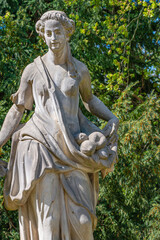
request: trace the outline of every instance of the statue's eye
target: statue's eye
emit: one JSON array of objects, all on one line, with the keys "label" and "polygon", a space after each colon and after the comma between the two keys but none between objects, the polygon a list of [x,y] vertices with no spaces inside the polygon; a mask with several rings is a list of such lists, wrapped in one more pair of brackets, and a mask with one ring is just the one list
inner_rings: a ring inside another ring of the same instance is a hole
[{"label": "statue's eye", "polygon": [[47,31],[46,35],[48,36],[46,37],[51,37],[52,35],[51,31]]},{"label": "statue's eye", "polygon": [[61,34],[60,30],[56,30],[55,32],[57,35]]}]

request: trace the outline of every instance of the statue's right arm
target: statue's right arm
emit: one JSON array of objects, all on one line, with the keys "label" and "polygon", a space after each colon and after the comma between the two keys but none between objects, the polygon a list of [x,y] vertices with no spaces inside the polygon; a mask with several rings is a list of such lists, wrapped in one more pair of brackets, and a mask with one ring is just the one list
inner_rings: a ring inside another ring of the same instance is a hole
[{"label": "statue's right arm", "polygon": [[7,114],[1,129],[0,134],[0,147],[2,147],[9,139],[19,124],[20,121],[23,115],[24,110],[25,110],[24,106],[17,106],[16,104],[12,104],[14,105],[12,106]]},{"label": "statue's right arm", "polygon": [[7,114],[1,129],[0,134],[0,147],[1,147],[7,142],[14,132],[18,126],[20,122],[23,115],[25,109],[31,110],[33,105],[32,85],[31,80],[34,73],[34,65],[35,64],[31,63],[24,69],[21,79],[19,88],[17,92],[11,96],[11,99],[14,104],[12,106]]}]

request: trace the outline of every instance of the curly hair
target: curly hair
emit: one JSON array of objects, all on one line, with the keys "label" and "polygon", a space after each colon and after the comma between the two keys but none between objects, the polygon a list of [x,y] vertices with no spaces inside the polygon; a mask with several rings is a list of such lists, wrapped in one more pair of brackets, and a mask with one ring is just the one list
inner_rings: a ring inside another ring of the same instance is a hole
[{"label": "curly hair", "polygon": [[75,30],[75,24],[73,20],[68,18],[66,14],[64,12],[60,11],[52,10],[53,11],[48,11],[43,14],[40,19],[41,20],[38,20],[35,26],[36,30],[36,31],[39,35],[41,37],[44,39],[44,35],[45,23],[47,20],[55,20],[59,21],[62,25],[65,31],[66,35],[67,38],[69,39],[74,32]]}]

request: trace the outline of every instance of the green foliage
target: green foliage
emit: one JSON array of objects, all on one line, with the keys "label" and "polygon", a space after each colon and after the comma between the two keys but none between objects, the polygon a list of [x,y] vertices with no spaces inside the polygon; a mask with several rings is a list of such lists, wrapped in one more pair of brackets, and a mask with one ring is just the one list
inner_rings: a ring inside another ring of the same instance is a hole
[{"label": "green foliage", "polygon": [[0,239],[5,240],[19,240],[18,225],[18,216],[17,212],[9,211],[6,210],[3,205],[3,181],[4,183],[3,178],[0,183],[0,224],[1,228],[0,235]]},{"label": "green foliage", "polygon": [[[160,49],[159,28],[159,15],[160,5],[159,1],[153,0],[146,1],[140,0],[126,0],[122,1],[116,0],[60,0],[54,1],[48,0],[0,1],[0,100],[0,126],[11,104],[9,96],[17,90],[22,72],[25,66],[39,55],[43,55],[47,50],[45,45],[35,32],[34,26],[39,17],[47,10],[55,9],[64,11],[76,22],[76,31],[71,40],[72,55],[86,64],[90,71],[92,82],[93,93],[102,100],[120,118],[119,139],[119,160],[113,173],[108,174],[104,180],[100,179],[100,195],[97,209],[98,223],[95,233],[95,240],[119,239],[152,240],[158,240],[160,235],[160,199],[159,195],[160,179],[159,161],[160,157],[160,126],[159,122],[160,106],[159,96],[160,92],[160,85],[159,78],[160,74],[159,53]],[[18,232],[17,213],[9,212],[4,210],[2,193],[3,183],[3,178],[0,183],[0,222],[1,228],[0,239],[18,239]],[[9,157],[10,143],[3,148],[2,155],[3,159],[8,161]],[[84,110],[86,115],[93,121],[102,126],[106,124],[101,120],[94,118]],[[21,122],[26,122],[33,113],[26,111]]]},{"label": "green foliage", "polygon": [[98,239],[156,239],[158,240],[160,235],[160,230],[158,226],[160,221],[160,196],[159,192],[160,182],[160,171],[159,167],[160,147],[160,135],[159,122],[160,102],[155,95],[151,94],[146,101],[140,104],[137,108],[133,110],[132,102],[133,90],[132,90],[134,86],[127,88],[122,95],[114,105],[114,109],[121,122],[119,130],[120,139],[119,146],[119,161],[113,173],[110,173],[101,183],[101,188],[100,192],[99,205],[97,208],[99,215],[103,214],[98,223],[96,235]]}]

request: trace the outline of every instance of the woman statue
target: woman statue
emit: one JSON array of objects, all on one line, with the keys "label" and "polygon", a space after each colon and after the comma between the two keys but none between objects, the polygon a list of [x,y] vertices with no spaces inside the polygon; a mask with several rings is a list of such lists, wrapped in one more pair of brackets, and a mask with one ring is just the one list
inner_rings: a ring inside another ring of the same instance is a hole
[{"label": "woman statue", "polygon": [[[22,240],[93,240],[93,231],[96,225],[96,220],[95,209],[97,201],[98,189],[98,172],[101,171],[103,176],[112,170],[117,157],[117,137],[116,133],[118,126],[118,120],[104,104],[92,94],[90,76],[87,68],[83,63],[72,57],[69,44],[69,40],[74,31],[74,22],[66,16],[65,12],[57,11],[48,11],[42,15],[40,19],[36,24],[36,31],[43,39],[48,47],[48,51],[44,56],[36,58],[33,63],[29,64],[25,69],[22,75],[20,86],[17,92],[11,96],[13,104],[6,117],[0,133],[0,146],[3,146],[12,134],[12,149],[5,182],[4,191],[5,205],[8,210],[14,210],[18,209],[19,213],[20,236]],[[108,122],[104,129],[101,130],[89,121],[82,113],[79,108],[79,92],[87,110],[98,117]],[[25,124],[19,124],[25,109],[32,110],[33,101],[35,104],[35,111],[31,119]]]}]

